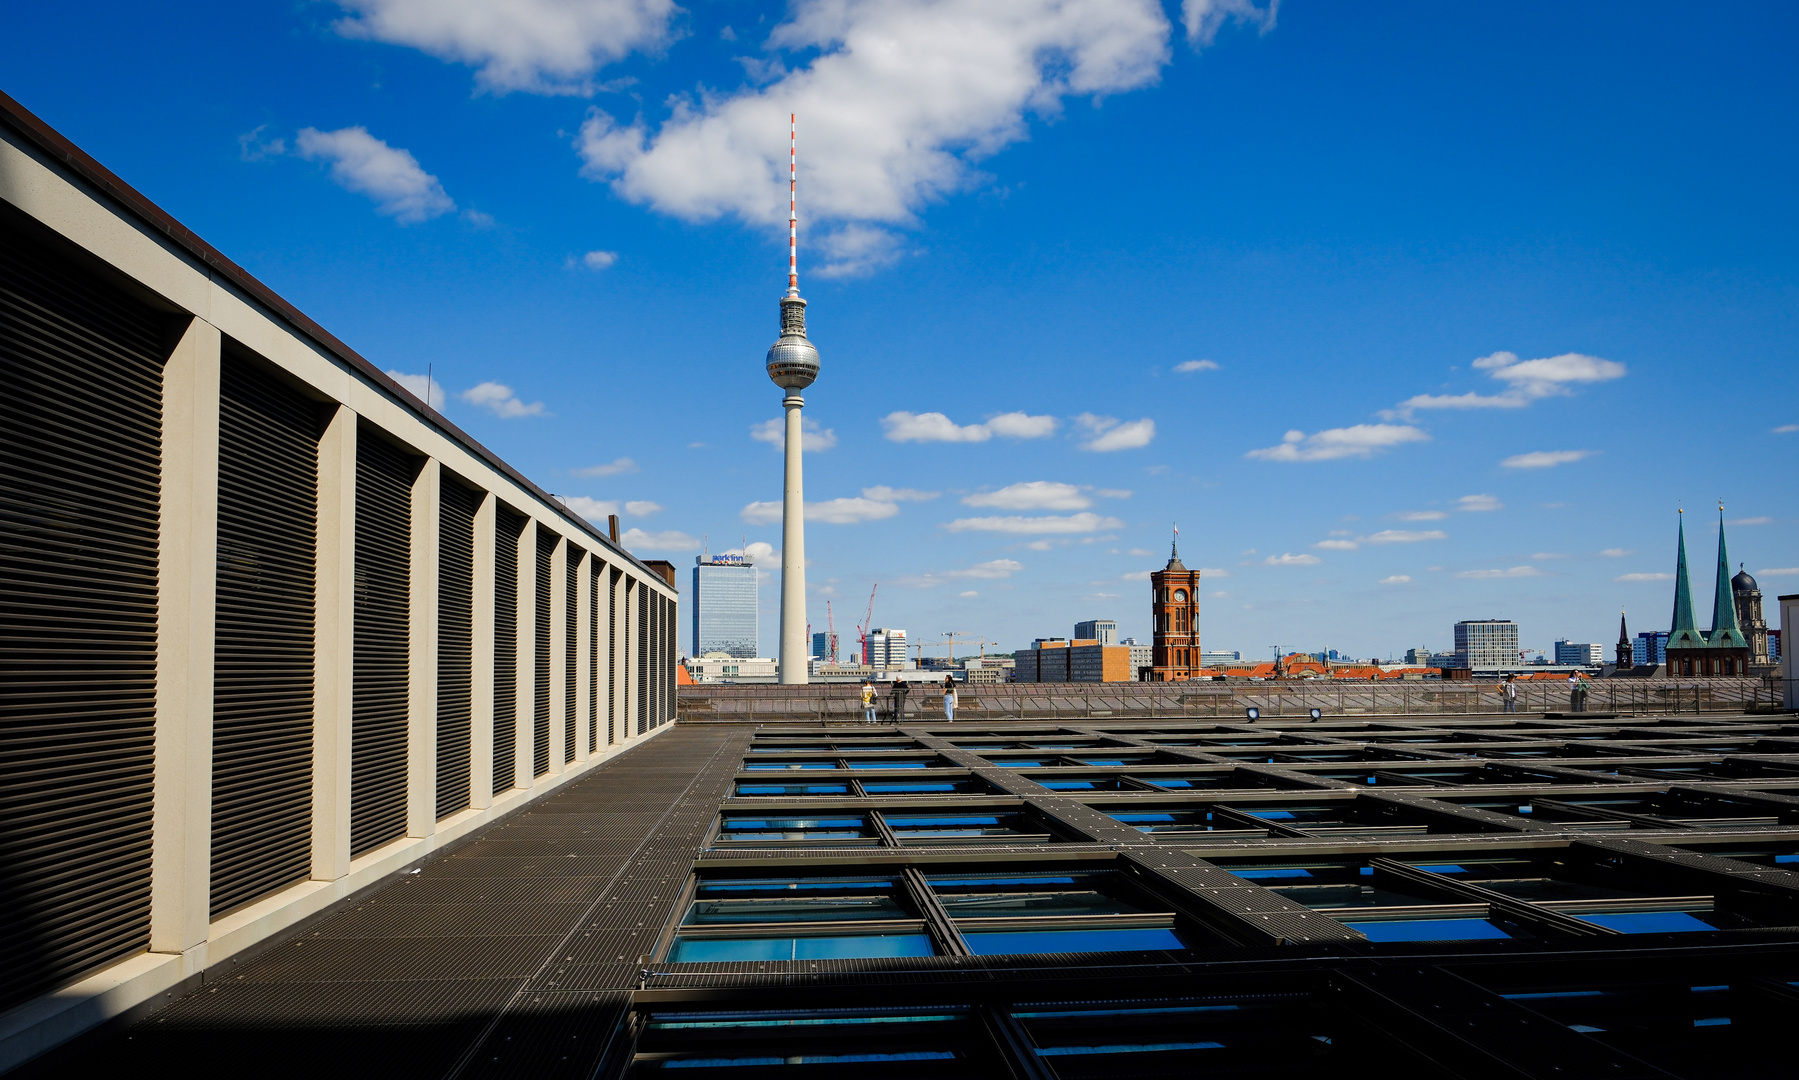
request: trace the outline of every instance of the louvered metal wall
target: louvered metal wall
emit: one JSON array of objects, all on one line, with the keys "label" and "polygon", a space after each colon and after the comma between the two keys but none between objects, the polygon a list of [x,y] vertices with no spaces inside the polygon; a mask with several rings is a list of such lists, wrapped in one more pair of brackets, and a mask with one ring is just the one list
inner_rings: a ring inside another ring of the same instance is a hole
[{"label": "louvered metal wall", "polygon": [[637,676],[637,702],[636,731],[640,736],[648,731],[649,690],[648,637],[649,626],[648,589],[641,585],[636,586],[637,600],[637,632],[636,636]]},{"label": "louvered metal wall", "polygon": [[676,677],[675,666],[677,647],[678,607],[675,599],[664,597],[664,636],[662,646],[663,690],[663,723],[673,718],[676,695]]},{"label": "louvered metal wall", "polygon": [[602,747],[598,735],[598,720],[600,713],[600,628],[599,613],[603,602],[600,593],[604,578],[598,558],[590,558],[587,585],[590,599],[589,608],[589,634],[588,667],[589,689],[588,744],[591,752],[596,752]]},{"label": "louvered metal wall", "polygon": [[548,772],[550,760],[549,744],[551,711],[550,689],[551,559],[561,538],[540,526],[537,532],[535,578],[534,705],[533,728],[533,776],[541,776]]},{"label": "louvered metal wall", "polygon": [[495,576],[493,746],[493,790],[495,794],[512,788],[516,784],[518,601],[518,549],[527,519],[501,505],[496,508],[495,549]]},{"label": "louvered metal wall", "polygon": [[441,818],[471,805],[472,629],[474,518],[484,497],[444,476],[440,484],[439,517],[437,723],[435,816]]},{"label": "louvered metal wall", "polygon": [[579,670],[578,655],[578,599],[580,571],[580,551],[571,544],[567,550],[567,562],[565,570],[565,624],[563,697],[564,763],[573,762],[576,756],[577,720],[576,708]]},{"label": "louvered metal wall", "polygon": [[148,945],[162,363],[168,352],[170,320],[10,230],[0,230],[0,1011]]},{"label": "louvered metal wall", "polygon": [[226,349],[221,364],[218,539],[213,731],[211,909],[214,917],[282,887],[305,880],[310,875],[314,724],[314,683],[318,406],[247,358]]},{"label": "louvered metal wall", "polygon": [[619,741],[619,724],[622,719],[619,715],[618,696],[620,685],[618,674],[618,583],[623,571],[614,569],[609,571],[606,588],[608,617],[607,644],[608,687],[607,700],[607,744],[611,745]]},{"label": "louvered metal wall", "polygon": [[358,432],[355,543],[354,657],[351,768],[351,852],[354,856],[405,834],[407,813],[407,759],[410,615],[411,489],[418,463],[364,427]]}]

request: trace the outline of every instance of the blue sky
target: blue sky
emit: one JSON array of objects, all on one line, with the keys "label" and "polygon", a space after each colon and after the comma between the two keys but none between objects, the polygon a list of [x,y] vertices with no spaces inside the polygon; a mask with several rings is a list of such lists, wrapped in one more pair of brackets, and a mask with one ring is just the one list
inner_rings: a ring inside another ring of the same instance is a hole
[{"label": "blue sky", "polygon": [[[623,513],[638,553],[690,567],[696,546],[778,545],[779,448],[756,435],[781,409],[762,368],[784,282],[786,112],[800,111],[801,284],[824,371],[806,397],[820,446],[807,457],[811,620],[850,639],[877,581],[875,622],[932,642],[951,630],[1011,648],[1096,616],[1148,637],[1147,582],[1178,521],[1184,561],[1209,570],[1201,627],[1207,649],[1336,648],[1361,657],[1447,644],[1456,618],[1515,617],[1525,644],[1613,639],[1621,606],[1635,629],[1666,628],[1677,505],[1690,510],[1696,594],[1709,597],[1717,500],[1725,502],[1732,551],[1772,595],[1799,590],[1798,226],[1793,195],[1799,9],[1751,2],[1720,18],[1683,4],[1281,4],[1277,13],[1242,0],[975,0],[692,4],[653,0],[350,0],[276,5],[44,4],[12,12],[0,50],[1,87],[382,367],[439,380],[444,411],[551,491]],[[763,648],[775,648],[776,583],[764,585]]]}]

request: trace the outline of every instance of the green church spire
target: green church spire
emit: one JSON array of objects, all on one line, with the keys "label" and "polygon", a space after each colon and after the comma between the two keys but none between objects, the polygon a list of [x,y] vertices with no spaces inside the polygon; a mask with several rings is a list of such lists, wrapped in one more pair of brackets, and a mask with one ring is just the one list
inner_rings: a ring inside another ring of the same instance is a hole
[{"label": "green church spire", "polygon": [[1684,536],[1684,510],[1680,518],[1675,596],[1672,623],[1667,648],[1703,648],[1707,644],[1695,625]]},{"label": "green church spire", "polygon": [[1747,643],[1739,627],[1729,569],[1722,504],[1719,505],[1720,517],[1718,540],[1718,557],[1712,628],[1707,637],[1708,644],[1713,647],[1747,648]]}]

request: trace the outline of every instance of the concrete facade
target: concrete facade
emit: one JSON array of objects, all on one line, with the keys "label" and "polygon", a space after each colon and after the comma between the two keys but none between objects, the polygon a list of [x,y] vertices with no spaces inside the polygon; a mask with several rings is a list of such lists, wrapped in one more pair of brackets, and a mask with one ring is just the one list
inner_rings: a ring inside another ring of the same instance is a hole
[{"label": "concrete facade", "polygon": [[[140,948],[0,1013],[0,1072],[98,1023],[167,998],[230,958],[581,776],[592,766],[657,733],[674,718],[672,694],[651,695],[661,714],[638,717],[634,675],[648,659],[637,635],[637,608],[645,593],[673,604],[677,593],[663,578],[563,506],[15,104],[0,95],[0,194],[11,228],[25,229],[72,265],[116,283],[184,327],[164,365],[155,670],[154,767],[148,931]],[[324,409],[318,446],[310,876],[219,914],[210,905],[214,632],[218,563],[221,355],[226,341],[240,355]],[[350,832],[359,431],[376,430],[423,462],[412,490],[404,828],[400,836],[352,858]],[[437,816],[439,487],[448,472],[482,496],[475,518],[468,806]],[[492,791],[495,513],[501,503],[530,520],[519,543],[517,774],[511,790]],[[552,606],[551,771],[533,777],[535,539],[540,531],[557,537]],[[577,664],[566,663],[565,575],[578,575]],[[667,671],[675,650],[672,616],[648,645]],[[573,761],[563,752],[567,701],[576,707]],[[598,739],[589,739],[589,709],[597,716]],[[599,634],[591,634],[589,615],[597,602]]]}]

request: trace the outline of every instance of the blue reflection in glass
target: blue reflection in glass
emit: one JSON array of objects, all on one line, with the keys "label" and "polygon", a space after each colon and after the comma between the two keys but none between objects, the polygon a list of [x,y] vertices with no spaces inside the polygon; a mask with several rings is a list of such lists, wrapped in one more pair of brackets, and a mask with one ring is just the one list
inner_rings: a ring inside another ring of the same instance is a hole
[{"label": "blue reflection in glass", "polygon": [[1165,928],[1123,928],[1109,929],[965,933],[964,937],[971,951],[977,955],[991,955],[1021,953],[1127,951],[1178,949],[1187,947],[1173,931]]},{"label": "blue reflection in glass", "polygon": [[1712,931],[1718,929],[1686,912],[1676,911],[1660,912],[1639,912],[1576,914],[1576,918],[1628,934]]},{"label": "blue reflection in glass", "polygon": [[1348,926],[1363,933],[1372,942],[1386,942],[1448,940],[1498,939],[1512,937],[1505,930],[1485,919],[1428,919],[1363,922],[1345,922]]},{"label": "blue reflection in glass", "polygon": [[898,935],[855,935],[797,938],[679,938],[668,960],[677,963],[781,961],[793,960],[910,957],[932,955],[930,939],[922,934]]}]

